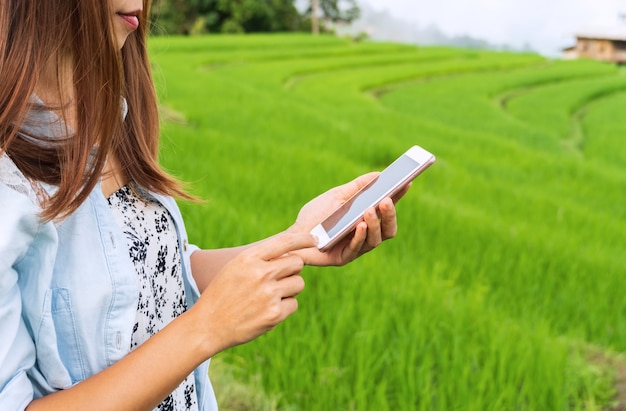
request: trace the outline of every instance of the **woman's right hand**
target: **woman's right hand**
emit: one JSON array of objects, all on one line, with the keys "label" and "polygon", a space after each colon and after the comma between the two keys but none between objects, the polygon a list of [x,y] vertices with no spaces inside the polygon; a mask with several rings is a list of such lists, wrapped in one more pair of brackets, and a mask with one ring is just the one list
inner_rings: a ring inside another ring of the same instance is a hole
[{"label": "woman's right hand", "polygon": [[298,304],[295,298],[304,288],[304,281],[300,275],[304,265],[303,259],[291,252],[316,246],[316,239],[309,234],[291,234],[281,233],[243,251],[228,263],[205,290],[196,304],[187,313],[195,316],[195,323],[201,332],[206,343],[207,354],[211,356],[227,348],[248,342],[273,329],[286,318],[297,310]]},{"label": "woman's right hand", "polygon": [[195,305],[123,359],[104,370],[72,387],[33,401],[29,406],[29,410],[87,409],[152,410],[200,364],[221,351],[233,346],[247,342],[272,329],[297,309],[296,295],[304,289],[304,282],[300,274],[305,262],[294,251],[314,247],[316,242],[311,234],[280,234],[244,249],[227,263],[211,282]]}]

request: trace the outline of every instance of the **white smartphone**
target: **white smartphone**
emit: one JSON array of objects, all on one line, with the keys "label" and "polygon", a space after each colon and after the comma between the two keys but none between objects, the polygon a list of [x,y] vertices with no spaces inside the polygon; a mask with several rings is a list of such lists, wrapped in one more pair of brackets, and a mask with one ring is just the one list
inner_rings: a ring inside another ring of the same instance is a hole
[{"label": "white smartphone", "polygon": [[386,168],[372,181],[365,186],[335,210],[323,221],[310,232],[319,238],[318,248],[322,251],[327,251],[348,234],[352,232],[358,223],[363,220],[364,213],[368,208],[377,206],[384,198],[393,196],[435,161],[435,156],[431,153],[418,146],[413,146]]}]

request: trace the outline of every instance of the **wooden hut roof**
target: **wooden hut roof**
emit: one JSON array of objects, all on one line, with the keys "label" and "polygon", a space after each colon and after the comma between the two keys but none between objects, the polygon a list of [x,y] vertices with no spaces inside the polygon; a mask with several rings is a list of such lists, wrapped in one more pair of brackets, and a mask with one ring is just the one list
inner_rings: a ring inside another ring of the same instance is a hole
[{"label": "wooden hut roof", "polygon": [[626,41],[626,25],[619,25],[621,26],[608,27],[594,28],[590,28],[582,30],[575,34],[576,38],[580,38],[600,40]]}]

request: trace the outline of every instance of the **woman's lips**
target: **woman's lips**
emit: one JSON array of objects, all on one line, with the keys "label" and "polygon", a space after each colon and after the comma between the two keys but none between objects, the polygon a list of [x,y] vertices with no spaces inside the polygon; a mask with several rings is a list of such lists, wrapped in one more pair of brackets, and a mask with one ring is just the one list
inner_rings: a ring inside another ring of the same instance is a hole
[{"label": "woman's lips", "polygon": [[139,20],[137,14],[131,13],[133,14],[129,14],[117,13],[117,14],[121,19],[125,21],[130,28],[134,30],[138,28],[139,26]]}]

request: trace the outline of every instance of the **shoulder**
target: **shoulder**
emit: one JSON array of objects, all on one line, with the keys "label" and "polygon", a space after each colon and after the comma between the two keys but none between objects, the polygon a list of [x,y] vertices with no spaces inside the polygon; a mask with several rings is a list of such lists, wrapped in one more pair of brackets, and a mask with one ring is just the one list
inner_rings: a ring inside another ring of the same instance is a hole
[{"label": "shoulder", "polygon": [[28,180],[24,178],[6,154],[1,154],[0,159],[0,207],[2,214],[0,221],[0,258],[5,262],[13,261],[26,251],[41,229],[44,224],[39,217],[40,209],[38,205],[37,195]]},{"label": "shoulder", "polygon": [[43,224],[39,217],[39,210],[31,201],[27,196],[0,182],[0,208],[2,211],[2,217],[0,220],[0,259],[6,262],[14,261],[20,258],[28,249],[42,228]]},{"label": "shoulder", "polygon": [[[0,151],[0,184],[26,197],[33,205],[38,206],[42,198],[43,190],[39,184],[32,182],[25,177],[6,153]],[[12,197],[10,191],[8,196]]]}]

